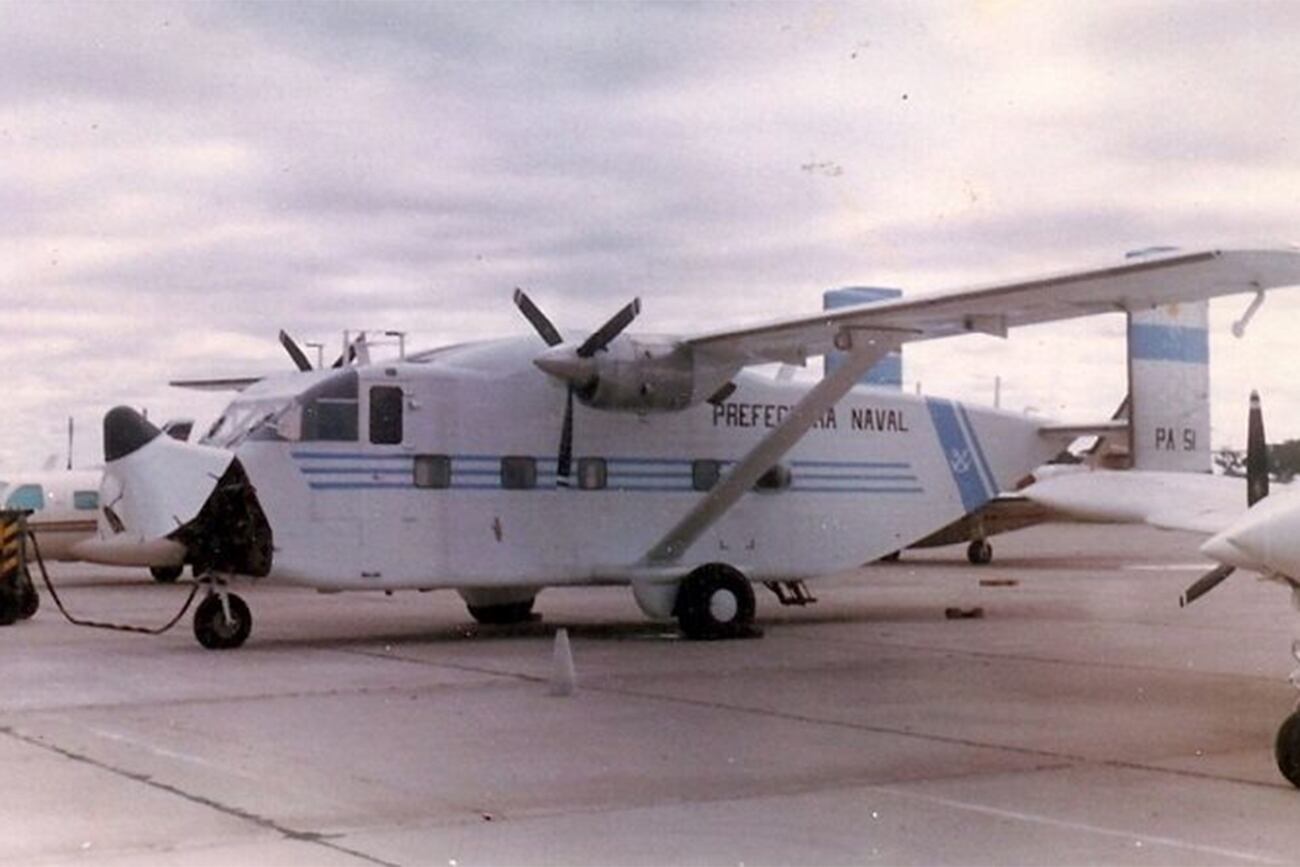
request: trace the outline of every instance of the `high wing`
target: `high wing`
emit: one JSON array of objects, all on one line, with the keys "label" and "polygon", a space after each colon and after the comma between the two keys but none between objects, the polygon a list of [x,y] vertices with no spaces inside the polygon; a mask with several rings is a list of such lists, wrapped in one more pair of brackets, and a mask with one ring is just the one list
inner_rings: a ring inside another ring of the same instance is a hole
[{"label": "high wing", "polygon": [[782,422],[746,454],[723,479],[644,554],[639,563],[648,573],[679,560],[701,535],[743,497],[759,476],[798,442],[822,413],[845,395],[859,375],[893,348],[907,342],[976,332],[1003,336],[1013,327],[1101,313],[1143,310],[1162,304],[1253,291],[1261,295],[1268,288],[1300,284],[1300,250],[1211,250],[1132,260],[1120,265],[982,286],[904,300],[859,305],[757,326],[707,333],[682,339],[679,345],[689,350],[699,371],[710,367],[727,375],[744,366],[770,362],[799,363],[835,348],[847,353],[844,366],[810,390]]},{"label": "high wing", "polygon": [[897,300],[860,305],[749,327],[709,332],[688,338],[683,342],[715,363],[746,365],[771,362],[800,363],[834,348],[846,332],[858,330],[899,332],[903,342],[977,333],[1005,336],[1009,328],[1108,312],[1135,311],[1177,301],[1189,301],[1300,284],[1300,250],[1209,250],[1133,260],[1119,265],[971,287]]}]

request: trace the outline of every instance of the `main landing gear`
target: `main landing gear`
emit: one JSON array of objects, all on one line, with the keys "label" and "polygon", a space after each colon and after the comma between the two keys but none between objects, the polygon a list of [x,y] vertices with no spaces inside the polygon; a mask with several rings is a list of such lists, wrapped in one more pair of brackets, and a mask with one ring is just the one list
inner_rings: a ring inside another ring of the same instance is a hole
[{"label": "main landing gear", "polygon": [[535,597],[522,601],[502,604],[486,605],[479,605],[467,604],[467,608],[472,617],[480,624],[491,625],[508,625],[522,623],[532,619]]},{"label": "main landing gear", "polygon": [[183,566],[157,566],[149,568],[149,570],[155,582],[167,584],[174,583],[180,578],[183,571]]},{"label": "main landing gear", "polygon": [[752,584],[738,570],[724,564],[711,564],[698,568],[684,579],[678,593],[675,612],[682,632],[688,639],[707,640],[752,637],[759,634],[753,624],[756,606]]},{"label": "main landing gear", "polygon": [[195,610],[193,625],[195,637],[203,647],[213,650],[233,649],[242,645],[250,635],[252,622],[251,613],[247,605],[239,596],[220,588],[211,590]]},{"label": "main landing gear", "polygon": [[975,565],[986,565],[992,561],[993,557],[993,550],[991,545],[986,539],[977,539],[970,542],[967,549],[967,557],[970,564]]}]

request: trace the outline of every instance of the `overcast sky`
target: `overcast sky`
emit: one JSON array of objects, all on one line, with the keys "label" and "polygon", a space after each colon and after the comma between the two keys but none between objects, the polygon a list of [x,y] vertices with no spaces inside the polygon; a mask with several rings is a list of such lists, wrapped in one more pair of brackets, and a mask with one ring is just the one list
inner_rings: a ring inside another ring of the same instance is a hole
[{"label": "overcast sky", "polygon": [[[1300,4],[1285,2],[724,4],[0,3],[0,212],[0,348],[8,424],[0,428],[0,469],[34,466],[62,447],[67,415],[78,422],[77,463],[98,461],[101,414],[119,402],[148,408],[153,419],[188,413],[210,419],[226,398],[168,389],[167,378],[288,370],[277,329],[336,348],[343,329],[404,329],[415,347],[530,331],[509,302],[514,285],[525,286],[555,320],[592,327],[636,294],[644,300],[640,330],[686,332],[816,309],[822,289],[858,283],[931,290],[1112,260],[1139,246],[1300,242]],[[908,347],[905,380],[930,392],[990,403],[995,375],[1003,377],[1003,405],[1078,420],[1106,416],[1124,394],[1122,319],[1111,317],[1015,332],[1009,342],[975,336]],[[1215,443],[1242,444],[1246,391],[1263,390],[1273,439],[1300,437],[1300,397],[1294,384],[1300,291],[1272,296],[1244,341],[1226,334],[1248,298],[1215,302],[1212,345]]]}]

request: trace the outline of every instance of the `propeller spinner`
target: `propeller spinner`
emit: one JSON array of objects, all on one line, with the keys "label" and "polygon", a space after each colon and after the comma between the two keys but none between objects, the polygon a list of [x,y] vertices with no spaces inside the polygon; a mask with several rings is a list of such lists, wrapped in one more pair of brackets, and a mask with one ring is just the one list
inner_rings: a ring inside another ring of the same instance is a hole
[{"label": "propeller spinner", "polygon": [[640,311],[640,299],[636,298],[617,312],[613,316],[575,348],[566,343],[554,325],[521,289],[516,288],[513,298],[516,306],[539,334],[549,349],[534,360],[535,364],[546,373],[566,382],[566,402],[557,457],[557,472],[558,484],[568,487],[572,466],[574,393],[586,394],[595,387],[597,379],[596,365],[592,360],[597,353],[606,349],[635,319]]}]

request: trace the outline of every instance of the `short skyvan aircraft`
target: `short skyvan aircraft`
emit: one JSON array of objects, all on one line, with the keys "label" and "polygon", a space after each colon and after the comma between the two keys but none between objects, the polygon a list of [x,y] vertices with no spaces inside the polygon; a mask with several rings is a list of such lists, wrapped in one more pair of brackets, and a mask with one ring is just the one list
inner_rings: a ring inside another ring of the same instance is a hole
[{"label": "short skyvan aircraft", "polygon": [[[252,628],[248,606],[227,587],[237,577],[297,584],[325,591],[452,588],[460,593],[476,620],[500,623],[527,619],[540,589],[557,585],[625,584],[651,619],[676,619],[688,638],[726,638],[751,633],[756,607],[751,581],[765,582],[786,601],[807,601],[802,579],[843,570],[897,550],[975,509],[1044,461],[1081,430],[949,400],[852,387],[866,369],[905,342],[974,333],[1002,336],[1015,326],[1300,284],[1300,253],[1290,250],[1207,250],[1133,260],[1105,267],[838,309],[761,325],[675,337],[625,334],[641,308],[635,299],[590,335],[564,334],[520,291],[514,301],[539,335],[449,346],[396,360],[310,371],[299,349],[299,372],[264,378],[243,390],[200,445],[166,438],[130,407],[106,415],[100,530],[103,544],[168,545],[210,590],[195,614],[194,632],[205,648],[242,645]],[[771,362],[799,364],[834,347],[845,353],[845,362],[817,384],[777,381],[745,368]]]}]

